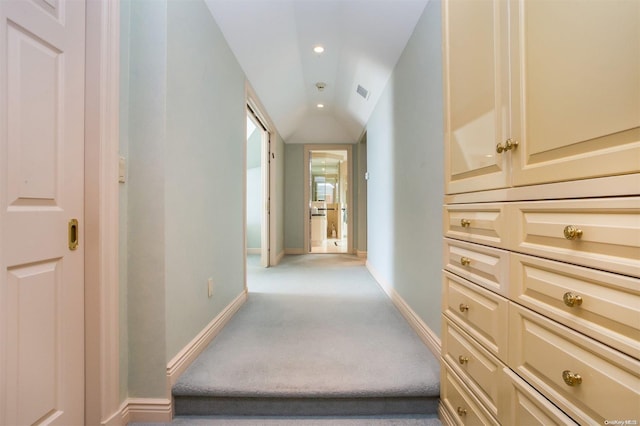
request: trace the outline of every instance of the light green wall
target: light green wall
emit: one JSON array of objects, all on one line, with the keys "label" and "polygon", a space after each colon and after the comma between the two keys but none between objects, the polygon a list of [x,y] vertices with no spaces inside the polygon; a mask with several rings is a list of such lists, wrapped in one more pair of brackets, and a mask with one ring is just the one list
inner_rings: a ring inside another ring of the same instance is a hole
[{"label": "light green wall", "polygon": [[[122,397],[166,398],[166,364],[244,289],[244,147],[246,141],[245,76],[202,0],[134,0],[122,3],[122,25],[121,152],[128,160],[128,182],[121,186],[121,298],[121,307],[127,307],[121,314],[121,363]],[[211,276],[215,284],[214,298],[207,298],[207,280]]]},{"label": "light green wall", "polygon": [[247,229],[246,236],[247,244],[247,248],[261,248],[262,181],[261,155],[262,149],[262,132],[256,128],[247,139],[247,165],[246,182],[247,190],[246,207],[247,219],[246,223]]},{"label": "light green wall", "polygon": [[166,356],[165,309],[165,271],[164,267],[165,249],[165,212],[166,80],[167,3],[162,0],[136,0],[131,3],[130,28],[129,152],[128,201],[127,271],[129,372],[128,397],[165,397]]},{"label": "light green wall", "polygon": [[367,125],[367,159],[370,176],[368,183],[368,261],[436,334],[440,335],[440,311],[442,244],[443,160],[442,72],[441,55],[441,3],[436,0],[431,0],[427,5]]},{"label": "light green wall", "polygon": [[247,185],[246,196],[247,194],[246,203],[247,208],[246,211],[247,215],[246,222],[246,237],[247,249],[260,249],[262,245],[261,242],[262,215],[262,169],[258,167],[247,169],[246,178]]},{"label": "light green wall", "polygon": [[294,144],[284,144],[285,159],[284,176],[284,202],[285,206],[284,217],[284,245],[286,249],[302,250],[304,246],[304,218],[303,214],[304,186],[304,171],[303,167],[304,157],[304,145]]},{"label": "light green wall", "polygon": [[[166,217],[166,330],[167,337],[166,358],[168,362],[244,289],[244,170],[246,135],[245,76],[203,0],[168,0],[167,116]],[[213,298],[207,298],[207,280],[213,278],[215,289]]]},{"label": "light green wall", "polygon": [[275,234],[275,254],[279,255],[283,253],[285,248],[285,159],[285,148],[284,141],[278,133],[275,133],[275,137],[272,140],[272,150],[271,169],[274,179],[271,196],[271,214],[275,216],[275,226],[272,230]]},{"label": "light green wall", "polygon": [[357,226],[355,230],[356,238],[356,250],[363,252],[367,252],[367,182],[365,179],[365,174],[367,167],[366,132],[357,145],[354,146],[354,150],[357,154],[355,161],[355,171],[354,181],[357,185],[354,189],[356,192],[356,204],[357,208],[356,213],[357,221],[356,219]]}]

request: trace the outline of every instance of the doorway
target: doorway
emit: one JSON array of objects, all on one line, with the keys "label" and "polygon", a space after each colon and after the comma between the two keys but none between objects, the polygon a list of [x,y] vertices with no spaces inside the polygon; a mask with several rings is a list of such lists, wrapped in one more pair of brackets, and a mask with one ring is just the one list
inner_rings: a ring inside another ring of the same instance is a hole
[{"label": "doorway", "polygon": [[305,146],[305,246],[308,253],[352,253],[352,231],[351,208],[352,204],[351,193],[352,184],[351,161],[351,146],[316,146]]},{"label": "doorway", "polygon": [[246,158],[246,248],[247,262],[257,263],[259,257],[259,265],[267,268],[270,264],[269,254],[270,250],[269,225],[269,154],[269,133],[267,128],[250,106],[247,107]]}]

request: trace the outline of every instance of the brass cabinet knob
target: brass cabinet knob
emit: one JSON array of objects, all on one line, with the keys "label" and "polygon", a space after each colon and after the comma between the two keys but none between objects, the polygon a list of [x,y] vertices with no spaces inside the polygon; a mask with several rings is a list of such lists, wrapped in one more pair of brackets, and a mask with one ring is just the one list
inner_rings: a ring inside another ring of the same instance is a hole
[{"label": "brass cabinet knob", "polygon": [[462,355],[461,354],[458,358],[460,364],[464,364],[469,362],[469,358]]},{"label": "brass cabinet knob", "polygon": [[460,261],[462,265],[462,266],[466,266],[470,265],[471,261],[471,259],[467,257],[461,257]]},{"label": "brass cabinet knob", "polygon": [[576,386],[581,384],[582,382],[582,378],[579,374],[575,373],[572,373],[572,372],[568,370],[564,370],[562,374],[563,379],[565,383],[569,386]]},{"label": "brass cabinet knob", "polygon": [[457,408],[457,412],[459,416],[465,416],[467,414],[467,410],[465,408],[458,406]]},{"label": "brass cabinet knob", "polygon": [[571,307],[577,306],[581,305],[583,301],[582,297],[571,292],[566,292],[563,296],[563,301],[566,306]]},{"label": "brass cabinet knob", "polygon": [[518,147],[519,143],[517,140],[514,140],[510,138],[505,141],[504,146],[501,142],[496,145],[496,152],[500,154],[506,151],[514,150]]},{"label": "brass cabinet knob", "polygon": [[573,225],[569,225],[564,228],[564,237],[568,240],[573,240],[581,238],[584,232],[577,227]]},{"label": "brass cabinet knob", "polygon": [[470,226],[471,222],[471,220],[465,219],[464,218],[460,220],[460,225],[465,228]]},{"label": "brass cabinet knob", "polygon": [[468,311],[470,307],[468,305],[461,303],[459,306],[459,308],[460,312],[464,312]]}]

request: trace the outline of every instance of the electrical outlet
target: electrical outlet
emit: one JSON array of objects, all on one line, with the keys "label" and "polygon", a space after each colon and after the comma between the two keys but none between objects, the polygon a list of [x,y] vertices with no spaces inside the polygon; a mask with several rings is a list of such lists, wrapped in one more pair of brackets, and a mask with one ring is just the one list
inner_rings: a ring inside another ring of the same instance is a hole
[{"label": "electrical outlet", "polygon": [[210,299],[213,295],[213,293],[214,287],[213,278],[209,278],[208,281],[208,296]]}]

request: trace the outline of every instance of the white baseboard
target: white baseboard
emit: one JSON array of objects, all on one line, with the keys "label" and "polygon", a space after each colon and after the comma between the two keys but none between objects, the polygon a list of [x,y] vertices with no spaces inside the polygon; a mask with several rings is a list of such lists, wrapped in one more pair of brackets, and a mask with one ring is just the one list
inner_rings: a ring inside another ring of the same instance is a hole
[{"label": "white baseboard", "polygon": [[172,422],[172,403],[171,399],[141,398],[129,398],[121,404],[119,411],[106,421],[102,422],[102,426],[124,426],[131,422],[168,423]]},{"label": "white baseboard", "polygon": [[356,253],[357,257],[366,259],[367,257],[367,251],[364,251],[356,250]]},{"label": "white baseboard", "polygon": [[441,343],[440,339],[409,306],[399,294],[395,290],[391,284],[387,282],[377,270],[367,260],[366,267],[379,285],[392,301],[403,316],[416,332],[421,339],[438,360],[441,356]]},{"label": "white baseboard", "polygon": [[246,251],[247,255],[260,255],[262,250],[261,248],[247,248]]},{"label": "white baseboard", "polygon": [[298,255],[305,254],[305,252],[304,248],[286,248],[285,250],[285,254]]},{"label": "white baseboard", "polygon": [[[221,312],[187,345],[167,364],[167,378],[168,388],[167,395],[171,395],[171,386],[176,382],[178,378],[206,347],[247,299],[247,292],[243,291]],[[101,426],[124,426],[131,422],[156,423],[171,423],[173,415],[173,406],[171,398],[128,398],[121,405],[119,410],[108,419],[102,422]]]},{"label": "white baseboard", "polygon": [[221,312],[189,343],[167,364],[167,381],[169,389],[169,396],[171,388],[176,382],[178,378],[186,369],[200,354],[213,339],[221,330],[247,299],[248,293],[245,289]]}]

